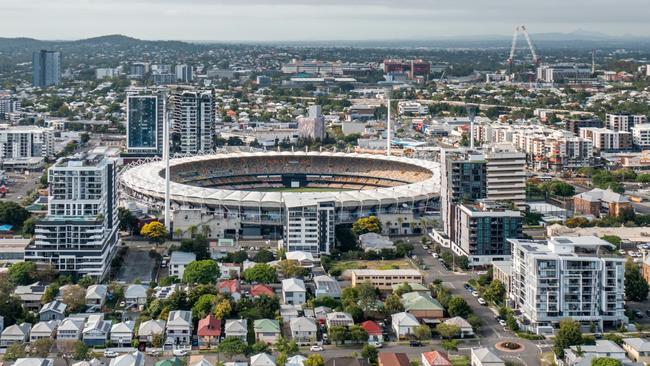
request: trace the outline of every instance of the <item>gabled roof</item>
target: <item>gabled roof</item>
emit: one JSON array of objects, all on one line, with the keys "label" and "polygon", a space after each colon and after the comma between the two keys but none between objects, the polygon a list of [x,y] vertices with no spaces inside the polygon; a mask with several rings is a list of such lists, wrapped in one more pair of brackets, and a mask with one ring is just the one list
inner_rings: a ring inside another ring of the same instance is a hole
[{"label": "gabled roof", "polygon": [[147,296],[148,287],[145,286],[140,284],[130,284],[125,291],[125,298],[146,298]]},{"label": "gabled roof", "polygon": [[10,337],[24,337],[28,335],[32,327],[30,323],[23,323],[19,324],[14,324],[4,329],[1,334],[1,338]]},{"label": "gabled roof", "polygon": [[410,361],[405,353],[382,352],[378,354],[379,359],[379,363],[383,366],[410,366]]},{"label": "gabled roof", "polygon": [[122,322],[112,325],[111,329],[111,333],[130,333],[132,334],[134,329],[135,323],[135,322],[130,320],[128,321]]},{"label": "gabled roof", "polygon": [[623,203],[630,202],[628,198],[625,196],[615,192],[610,189],[605,189],[595,188],[590,191],[584,192],[573,196],[590,202],[594,202],[601,201],[611,203]]},{"label": "gabled roof", "polygon": [[426,360],[429,366],[451,366],[452,364],[447,355],[443,352],[435,351],[427,352],[422,353],[422,357]]},{"label": "gabled roof", "polygon": [[164,333],[165,329],[166,322],[163,320],[157,320],[151,319],[140,324],[138,332],[139,336],[147,336],[158,333]]},{"label": "gabled roof", "polygon": [[304,361],[308,358],[302,355],[295,355],[291,357],[289,357],[286,361],[285,366],[304,366]]},{"label": "gabled roof", "polygon": [[48,321],[42,321],[35,324],[31,329],[31,333],[50,333],[54,331],[58,326],[60,322],[57,320],[52,320]]},{"label": "gabled roof", "polygon": [[184,264],[186,265],[196,260],[196,255],[193,253],[177,251],[173,251],[171,255],[170,260],[170,265],[178,264],[182,265]]},{"label": "gabled roof", "polygon": [[329,321],[346,321],[354,323],[353,317],[349,313],[343,312],[331,312],[333,313],[328,313],[325,318]]},{"label": "gabled roof", "polygon": [[103,315],[104,314],[94,314],[89,316],[87,321],[84,326],[83,333],[85,334],[89,332],[97,331],[102,333],[109,334],[112,324],[110,321],[105,321]]},{"label": "gabled roof", "polygon": [[225,324],[225,328],[226,336],[229,336],[229,333],[235,332],[236,333],[247,332],[247,319],[227,319]]},{"label": "gabled roof", "polygon": [[155,363],[155,366],[182,366],[183,364],[183,362],[177,357],[172,357],[174,358],[159,361]]},{"label": "gabled roof", "polygon": [[472,352],[481,363],[499,363],[504,364],[504,361],[501,359],[495,354],[485,347],[480,347],[482,348],[472,349]]},{"label": "gabled roof", "polygon": [[274,291],[270,288],[269,287],[262,284],[257,284],[252,287],[250,291],[251,296],[255,296],[253,297],[265,295],[271,297],[275,295]]},{"label": "gabled roof", "polygon": [[106,297],[107,291],[107,286],[103,285],[99,284],[101,285],[92,285],[87,288],[85,297],[87,298],[85,299],[103,299]]},{"label": "gabled roof", "polygon": [[280,326],[278,320],[264,319],[259,319],[254,321],[254,332],[271,333],[280,333]]},{"label": "gabled roof", "polygon": [[307,291],[305,286],[304,281],[294,278],[290,278],[282,280],[282,288],[283,292],[303,292]]},{"label": "gabled roof", "polygon": [[144,365],[144,354],[138,351],[134,351],[136,352],[124,354],[111,359],[109,366],[140,366]]},{"label": "gabled roof", "polygon": [[370,320],[368,320],[364,322],[359,325],[370,335],[381,335],[383,332],[382,328],[379,325],[379,324],[374,321]]},{"label": "gabled roof", "polygon": [[211,314],[210,314],[203,318],[199,320],[198,325],[197,336],[210,336],[219,337],[221,334],[221,320],[216,318]]},{"label": "gabled roof", "polygon": [[167,322],[167,327],[172,326],[186,326],[191,327],[192,323],[192,315],[191,311],[181,310],[170,311]]},{"label": "gabled roof", "polygon": [[315,322],[311,319],[304,317],[295,317],[290,319],[290,327],[292,331],[314,331],[314,333],[317,329]]},{"label": "gabled roof", "polygon": [[218,284],[218,288],[221,293],[224,290],[228,291],[227,292],[232,294],[241,292],[240,291],[240,284],[238,279],[232,279],[228,280],[224,280],[219,282]]},{"label": "gabled roof", "polygon": [[650,352],[650,342],[645,339],[639,338],[625,338],[624,337],[623,342],[628,345],[634,349],[638,351],[641,351]]},{"label": "gabled roof", "polygon": [[417,319],[411,314],[405,312],[401,312],[399,313],[393,314],[391,315],[392,321],[393,324],[397,324],[400,326],[415,326],[419,325],[419,323]]},{"label": "gabled roof", "polygon": [[250,357],[250,366],[275,366],[275,357],[266,353],[259,353],[261,354],[257,354]]},{"label": "gabled roof", "polygon": [[42,358],[18,358],[14,363],[15,366],[44,366],[53,365],[53,361],[52,359]]},{"label": "gabled roof", "polygon": [[468,328],[472,329],[471,325],[468,321],[463,318],[459,316],[458,316],[451,318],[444,321],[445,324],[454,325],[458,326],[459,328],[464,329]]},{"label": "gabled roof", "polygon": [[199,362],[190,363],[189,366],[214,366],[213,364],[208,361],[204,358],[203,358],[198,361]]},{"label": "gabled roof", "polygon": [[427,294],[423,294],[419,292],[412,292],[401,295],[401,301],[406,311],[423,310],[445,310],[440,303]]},{"label": "gabled roof", "polygon": [[49,302],[44,305],[43,306],[39,312],[39,314],[42,314],[48,311],[50,311],[54,312],[58,314],[64,314],[67,307],[68,306],[64,303],[60,301],[56,300]]},{"label": "gabled roof", "polygon": [[294,260],[300,262],[307,261],[314,262],[315,260],[312,253],[303,251],[290,251],[285,253],[285,256],[287,260]]},{"label": "gabled roof", "polygon": [[81,331],[83,329],[84,323],[84,319],[75,318],[71,318],[69,317],[64,319],[61,323],[58,328],[58,331],[67,330]]}]

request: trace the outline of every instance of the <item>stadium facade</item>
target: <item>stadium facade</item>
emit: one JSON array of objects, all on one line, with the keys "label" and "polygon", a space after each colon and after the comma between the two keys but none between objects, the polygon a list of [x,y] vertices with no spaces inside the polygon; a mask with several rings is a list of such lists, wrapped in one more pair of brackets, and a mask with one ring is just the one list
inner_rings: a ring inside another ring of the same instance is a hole
[{"label": "stadium facade", "polygon": [[[191,226],[203,228],[213,238],[254,239],[282,239],[287,251],[300,250],[317,255],[330,252],[334,244],[334,230],[336,225],[352,223],[359,218],[374,215],[381,219],[385,234],[400,235],[421,231],[421,215],[437,208],[440,189],[440,169],[438,163],[424,160],[379,155],[321,152],[238,152],[175,158],[170,161],[171,187],[170,191],[174,231],[186,232]],[[131,167],[124,171],[121,178],[123,200],[132,201],[163,211],[165,194],[164,161],[154,161]]]}]

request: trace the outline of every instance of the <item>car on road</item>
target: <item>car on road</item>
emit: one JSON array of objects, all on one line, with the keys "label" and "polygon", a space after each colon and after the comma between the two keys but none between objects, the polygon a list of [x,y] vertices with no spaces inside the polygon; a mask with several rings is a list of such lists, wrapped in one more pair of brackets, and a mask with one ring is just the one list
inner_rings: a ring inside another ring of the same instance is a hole
[{"label": "car on road", "polygon": [[323,347],[318,345],[314,345],[310,347],[310,351],[315,352],[319,352],[323,351]]},{"label": "car on road", "polygon": [[642,318],[644,317],[644,313],[639,310],[638,310],[634,312],[634,314],[636,318]]},{"label": "car on road", "polygon": [[104,351],[104,357],[109,358],[113,358],[118,356],[118,353],[112,350],[108,350],[108,349]]},{"label": "car on road", "polygon": [[479,293],[477,291],[473,291],[471,292],[472,296],[477,297],[479,296]]},{"label": "car on road", "polygon": [[369,341],[368,343],[369,345],[374,347],[377,348],[382,348],[383,344],[381,342],[375,341]]},{"label": "car on road", "polygon": [[431,254],[433,258],[438,258],[439,257],[438,253],[434,252]]},{"label": "car on road", "polygon": [[160,350],[150,350],[149,352],[148,350],[146,354],[152,357],[157,357],[162,355],[162,351]]},{"label": "car on road", "polygon": [[410,347],[420,347],[422,346],[422,342],[415,340],[411,340],[409,344]]},{"label": "car on road", "polygon": [[479,297],[477,301],[478,301],[479,304],[484,306],[488,304],[487,303],[483,298]]},{"label": "car on road", "polygon": [[187,355],[188,353],[188,351],[184,349],[174,349],[172,352],[173,356],[182,357]]},{"label": "car on road", "polygon": [[499,319],[499,324],[504,327],[508,324],[507,323],[504,319]]}]

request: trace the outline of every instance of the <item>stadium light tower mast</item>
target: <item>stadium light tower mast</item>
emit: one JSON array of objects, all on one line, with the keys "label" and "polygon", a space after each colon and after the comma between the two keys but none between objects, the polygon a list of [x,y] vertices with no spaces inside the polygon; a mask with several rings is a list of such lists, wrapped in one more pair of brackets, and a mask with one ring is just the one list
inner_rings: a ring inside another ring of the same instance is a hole
[{"label": "stadium light tower mast", "polygon": [[169,126],[169,121],[167,108],[167,99],[164,95],[163,100],[163,158],[165,162],[165,190],[164,213],[164,224],[167,230],[171,230],[170,201],[170,149]]},{"label": "stadium light tower mast", "polygon": [[385,95],[387,102],[387,131],[386,140],[387,138],[386,147],[386,152],[387,156],[391,156],[391,90],[386,88]]},{"label": "stadium light tower mast", "polygon": [[512,68],[519,34],[523,34],[523,35],[526,40],[527,44],[532,56],[534,65],[539,65],[540,60],[530,37],[526,27],[524,25],[520,26],[517,26],[514,31],[510,52],[507,60],[508,68],[508,72],[512,74]]}]

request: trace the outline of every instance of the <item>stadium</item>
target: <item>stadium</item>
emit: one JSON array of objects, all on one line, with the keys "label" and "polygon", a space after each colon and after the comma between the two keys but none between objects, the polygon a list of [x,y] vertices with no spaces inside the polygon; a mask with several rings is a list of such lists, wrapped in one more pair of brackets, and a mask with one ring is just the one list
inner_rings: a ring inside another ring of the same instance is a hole
[{"label": "stadium", "polygon": [[[411,234],[413,224],[422,215],[438,205],[440,171],[438,163],[410,158],[364,154],[319,152],[237,152],[175,158],[170,161],[170,191],[174,230],[184,231],[191,226],[207,226],[211,237],[242,239],[283,239],[292,250],[305,250],[313,253],[328,252],[334,238],[334,225],[353,223],[359,217],[374,215],[381,219],[387,234]],[[164,207],[165,185],[163,161],[154,161],[128,168],[121,176],[123,200],[136,202],[160,210]]]}]

